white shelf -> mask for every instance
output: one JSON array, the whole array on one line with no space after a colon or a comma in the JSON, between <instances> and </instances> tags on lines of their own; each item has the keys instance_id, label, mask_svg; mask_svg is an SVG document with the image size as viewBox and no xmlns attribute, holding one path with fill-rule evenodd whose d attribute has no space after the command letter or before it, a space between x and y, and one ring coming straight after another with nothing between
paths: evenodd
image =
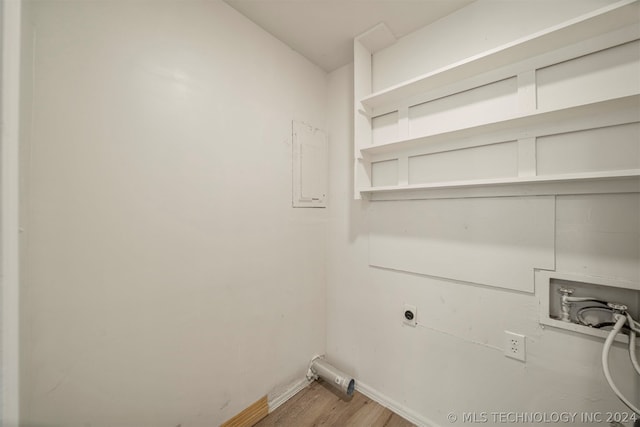
<instances>
[{"instance_id":1,"label":"white shelf","mask_svg":"<svg viewBox=\"0 0 640 427\"><path fill-rule=\"evenodd\" d=\"M582 182L587 183L597 181L608 181L635 178L640 185L640 169L625 170L554 175L540 176L468 180L418 184L398 186L385 186L366 188L359 190L363 193L383 193L422 190L435 190L469 188L503 186L516 186L530 184L552 184L572 182Z\"/></svg>"},{"instance_id":2,"label":"white shelf","mask_svg":"<svg viewBox=\"0 0 640 427\"><path fill-rule=\"evenodd\" d=\"M423 198L451 198L640 192L640 169L618 170L614 168L638 167L625 161L621 152L613 153L617 163L592 172L536 176L536 170L544 170L544 161L539 166L537 157L538 138L558 137L547 141L572 141L581 136L570 133L595 130L586 137L591 138L603 129L604 135L618 135L623 140L617 145L632 144L633 135L621 134L618 126L640 122L640 90L636 84L624 84L637 72L637 57L630 66L616 67L614 62L601 75L589 71L601 65L591 54L600 55L606 65L610 56L619 60L631 49L622 45L640 40L640 0L621 0L594 11L375 93L371 94L371 51L356 40L354 44L354 138L355 144L354 187L356 199L366 196L371 200L403 200ZM411 106L450 96L508 78L516 77L515 107L487 103L492 113L482 122L483 114L464 114L453 110L443 112L442 124L449 123L450 129L420 136L412 125ZM517 159L513 153L514 145L487 148L491 150L511 150L508 159L497 156L495 162L513 162L509 165L496 164L509 177L468 179L448 168L461 168L475 156L485 162L495 161L484 150L464 151L477 147L516 142ZM446 152L450 154L438 157L438 168L449 170L447 181L407 184L416 174L412 167L423 173L427 163L411 162L413 157ZM371 117L397 111L395 133L397 140L372 145L373 138L383 135L372 128ZM557 82L559 94L536 72L566 62L573 77ZM604 141L597 146L587 140L584 147L596 156L608 151ZM574 166L564 170L589 170L590 164L577 155ZM396 160L395 167L374 168L375 163ZM373 186L371 182L392 182L400 185ZM486 163L477 176L490 173Z\"/></svg>"},{"instance_id":3,"label":"white shelf","mask_svg":"<svg viewBox=\"0 0 640 427\"><path fill-rule=\"evenodd\" d=\"M607 112L614 115L617 123L640 121L640 95L635 94L623 97L560 109L544 111L538 111L534 113L516 116L503 120L426 136L373 145L361 148L361 154L369 156L426 146L432 144L475 138L481 135L500 134L503 140L535 136L540 136L546 132L552 132L545 125L549 124L555 127L552 131L559 132L565 132L571 130L571 121L578 119L583 122L592 118L591 127L610 125L603 113ZM580 125L580 129L589 128Z\"/></svg>"},{"instance_id":4,"label":"white shelf","mask_svg":"<svg viewBox=\"0 0 640 427\"><path fill-rule=\"evenodd\" d=\"M557 49L633 24L638 24L639 14L638 0L623 0L592 12L488 51L482 53L367 96L360 99L361 104L370 111L378 107L398 102L420 93L443 87L480 74Z\"/></svg>"}]
</instances>

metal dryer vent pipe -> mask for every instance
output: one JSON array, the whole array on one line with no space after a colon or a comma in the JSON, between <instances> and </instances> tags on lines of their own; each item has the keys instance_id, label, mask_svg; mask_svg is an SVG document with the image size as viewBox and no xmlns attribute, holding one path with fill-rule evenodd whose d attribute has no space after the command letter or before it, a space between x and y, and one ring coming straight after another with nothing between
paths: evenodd
<instances>
[{"instance_id":1,"label":"metal dryer vent pipe","mask_svg":"<svg viewBox=\"0 0 640 427\"><path fill-rule=\"evenodd\" d=\"M311 381L320 378L332 385L348 396L352 396L355 389L355 380L350 376L331 365L324 360L322 356L316 356L311 361L307 375L307 379Z\"/></svg>"}]
</instances>

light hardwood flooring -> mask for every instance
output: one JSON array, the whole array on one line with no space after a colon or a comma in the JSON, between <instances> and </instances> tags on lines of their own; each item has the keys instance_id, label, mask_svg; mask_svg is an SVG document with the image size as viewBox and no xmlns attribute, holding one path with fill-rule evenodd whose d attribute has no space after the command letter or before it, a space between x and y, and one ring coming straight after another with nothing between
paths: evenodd
<instances>
[{"instance_id":1,"label":"light hardwood flooring","mask_svg":"<svg viewBox=\"0 0 640 427\"><path fill-rule=\"evenodd\" d=\"M345 426L378 427L410 427L414 425L391 411L365 396L357 392L349 399L345 399L329 385L321 381L316 381L308 387L297 394L258 423L256 427L285 426L297 427L314 426L330 426L341 427Z\"/></svg>"}]
</instances>

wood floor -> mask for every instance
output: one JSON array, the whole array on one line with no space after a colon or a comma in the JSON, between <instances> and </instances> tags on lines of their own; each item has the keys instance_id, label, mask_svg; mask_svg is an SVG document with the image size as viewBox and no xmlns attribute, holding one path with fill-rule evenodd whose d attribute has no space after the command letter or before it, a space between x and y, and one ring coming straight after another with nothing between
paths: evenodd
<instances>
[{"instance_id":1,"label":"wood floor","mask_svg":"<svg viewBox=\"0 0 640 427\"><path fill-rule=\"evenodd\" d=\"M285 426L297 427L314 426L331 426L340 427L347 426L378 427L410 427L414 425L391 411L365 396L357 392L348 400L343 398L329 385L320 381L316 381L308 387L297 394L258 423L256 427Z\"/></svg>"}]
</instances>

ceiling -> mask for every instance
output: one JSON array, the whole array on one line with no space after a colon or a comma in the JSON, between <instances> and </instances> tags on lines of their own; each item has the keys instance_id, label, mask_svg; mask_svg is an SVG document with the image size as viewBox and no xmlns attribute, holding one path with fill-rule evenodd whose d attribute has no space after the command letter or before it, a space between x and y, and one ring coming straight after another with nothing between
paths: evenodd
<instances>
[{"instance_id":1,"label":"ceiling","mask_svg":"<svg viewBox=\"0 0 640 427\"><path fill-rule=\"evenodd\" d=\"M474 0L224 0L232 7L274 36L282 41L320 67L329 72L351 62L353 57L353 38L383 21L397 39L439 19L472 2Z\"/></svg>"}]
</instances>

